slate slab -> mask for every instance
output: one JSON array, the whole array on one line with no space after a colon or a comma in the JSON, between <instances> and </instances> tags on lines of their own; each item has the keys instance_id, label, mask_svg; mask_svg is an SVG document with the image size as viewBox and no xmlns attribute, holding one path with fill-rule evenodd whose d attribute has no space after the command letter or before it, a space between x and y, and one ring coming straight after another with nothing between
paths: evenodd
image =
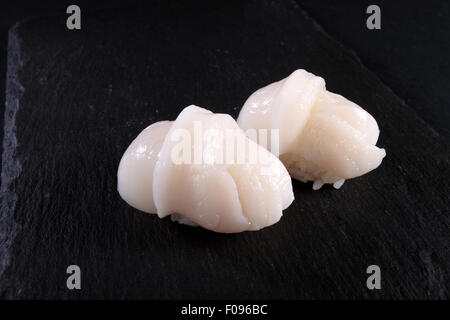
<instances>
[{"instance_id":1,"label":"slate slab","mask_svg":"<svg viewBox=\"0 0 450 320\"><path fill-rule=\"evenodd\" d=\"M232 2L215 6L199 3L195 8L181 4L140 6L83 15L81 31L70 31L65 28L65 16L35 18L20 22L9 32L7 87L0 226L0 298L86 299L91 298L137 299L148 298L247 298L254 299L331 298L424 299L449 297L449 246L448 237L449 145L372 73L363 66L355 55L327 35L293 3L255 2ZM226 235L184 226L137 211L121 200L116 190L116 170L122 154L132 139L151 122L174 118L184 106L195 104L236 117L245 99L257 88L284 77L297 68L304 68L325 78L329 90L342 94L367 109L378 121L381 132L379 145L387 149L387 157L376 171L348 182L339 190L329 187L313 192L310 185L293 181L296 200L285 212L279 223L262 231ZM366 267L379 264L382 272L382 290L369 291L366 286ZM74 263L82 269L82 290L66 289L66 267Z\"/></svg>"}]
</instances>

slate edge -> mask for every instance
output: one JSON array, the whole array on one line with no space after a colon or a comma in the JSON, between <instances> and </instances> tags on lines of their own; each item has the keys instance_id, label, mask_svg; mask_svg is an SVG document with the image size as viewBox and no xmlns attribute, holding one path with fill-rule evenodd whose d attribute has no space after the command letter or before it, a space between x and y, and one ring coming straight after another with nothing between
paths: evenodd
<instances>
[{"instance_id":1,"label":"slate edge","mask_svg":"<svg viewBox=\"0 0 450 320\"><path fill-rule=\"evenodd\" d=\"M4 131L0 196L0 297L3 296L8 285L2 276L10 262L10 250L14 240L15 236L18 232L19 226L14 219L15 205L17 201L18 197L14 189L13 183L20 173L22 169L20 161L16 156L16 151L18 144L16 136L15 121L16 115L19 108L19 101L23 94L24 88L20 82L19 77L19 70L26 64L26 59L22 56L21 43L18 34L19 27L28 19L17 23L9 30L8 35L6 87L6 94L4 124Z\"/></svg>"}]
</instances>

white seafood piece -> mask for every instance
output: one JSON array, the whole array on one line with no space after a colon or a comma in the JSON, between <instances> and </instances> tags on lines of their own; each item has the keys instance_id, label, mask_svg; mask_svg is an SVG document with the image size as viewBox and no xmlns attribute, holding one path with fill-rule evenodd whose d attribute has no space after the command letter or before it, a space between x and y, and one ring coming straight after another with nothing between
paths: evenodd
<instances>
[{"instance_id":1,"label":"white seafood piece","mask_svg":"<svg viewBox=\"0 0 450 320\"><path fill-rule=\"evenodd\" d=\"M198 225L217 232L233 233L248 230L257 230L278 222L282 215L282 211L290 205L294 198L290 176L278 158L246 137L235 121L227 114L214 114L207 110L192 105L183 110L174 122L165 121L156 123L143 130L127 149L120 162L118 172L118 190L122 198L133 207L148 213L157 213L160 218L171 215L172 220L191 225ZM179 162L176 157L180 144L179 133L189 133L189 147L193 159L196 152L196 143L201 143L201 161ZM228 132L232 132L244 142L244 154L234 153L224 162L227 151L224 137ZM255 150L265 156L266 162L260 160L252 161L250 150ZM211 129L224 135L208 135L208 129ZM196 126L200 126L202 130L199 137Z\"/></svg>"},{"instance_id":2,"label":"white seafood piece","mask_svg":"<svg viewBox=\"0 0 450 320\"><path fill-rule=\"evenodd\" d=\"M332 183L335 188L340 188L345 180L362 175L378 167L385 155L385 150L375 146L379 135L379 129L376 121L371 115L359 106L343 97L326 90L324 80L300 68L283 80L273 83L254 92L246 101L237 120L239 125L244 131L250 129L267 129L270 137L270 129L279 129L279 158L287 168L292 177L303 182L314 181L313 189L318 190L324 183ZM270 150L273 146L266 144Z\"/></svg>"}]
</instances>

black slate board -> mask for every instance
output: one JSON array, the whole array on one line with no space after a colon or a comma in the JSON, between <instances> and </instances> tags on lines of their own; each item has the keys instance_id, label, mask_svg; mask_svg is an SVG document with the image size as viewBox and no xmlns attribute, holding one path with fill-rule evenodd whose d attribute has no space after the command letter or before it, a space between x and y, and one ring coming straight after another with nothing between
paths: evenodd
<instances>
[{"instance_id":1,"label":"black slate board","mask_svg":"<svg viewBox=\"0 0 450 320\"><path fill-rule=\"evenodd\" d=\"M0 227L0 298L11 298L384 298L449 298L449 247L448 236L449 148L446 142L359 62L356 56L329 37L293 3L255 2L209 6L201 4L194 8L179 4L136 7L84 15L81 31L67 31L64 16L32 19L18 23L9 33L8 65ZM328 187L313 193L311 185L293 181L296 200L285 212L280 223L261 231L226 235L180 225L139 212L122 202L116 190L116 169L121 156L129 143L144 127L155 121L174 118L183 107L194 104L236 116L243 102L255 89L285 76L299 67L325 77L329 90L340 93L366 108L378 121L381 132L379 145L387 149L387 156L379 169L365 176L348 182L338 191ZM369 291L366 287L366 267L372 264L380 265L382 273L382 290ZM66 267L73 263L82 268L82 291L66 289Z\"/></svg>"}]
</instances>

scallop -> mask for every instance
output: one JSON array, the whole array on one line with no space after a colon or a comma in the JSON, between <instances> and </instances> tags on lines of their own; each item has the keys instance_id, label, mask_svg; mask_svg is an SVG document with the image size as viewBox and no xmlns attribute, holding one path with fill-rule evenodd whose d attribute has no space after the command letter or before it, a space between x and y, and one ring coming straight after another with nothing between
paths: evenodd
<instances>
[{"instance_id":1,"label":"scallop","mask_svg":"<svg viewBox=\"0 0 450 320\"><path fill-rule=\"evenodd\" d=\"M376 120L367 112L359 106L340 95L327 91L324 79L314 75L300 68L286 78L262 88L253 93L247 100L241 110L237 121L239 126L244 130L254 129L258 130L265 129L271 134L277 132L276 146L269 142L263 141L268 148L277 155L286 167L293 178L304 182L313 181L313 189L320 189L323 184L330 183L336 188L340 188L346 179L355 178L371 171L379 166L386 154L385 150L376 146L379 134L379 130ZM254 140L261 144L257 136Z\"/></svg>"},{"instance_id":2,"label":"scallop","mask_svg":"<svg viewBox=\"0 0 450 320\"><path fill-rule=\"evenodd\" d=\"M290 175L278 158L253 141L246 137L233 118L225 114L215 114L205 109L191 105L182 111L175 121L165 121L154 123L142 131L129 146L121 159L118 170L118 191L122 198L133 207L148 213L156 213L161 219L170 215L172 220L189 225L197 225L216 232L232 233L250 230L258 230L278 222L283 212L294 200ZM231 141L242 141L241 146L238 142L227 144ZM257 156L252 155L256 150ZM231 135L231 139L226 138Z\"/></svg>"}]
</instances>

